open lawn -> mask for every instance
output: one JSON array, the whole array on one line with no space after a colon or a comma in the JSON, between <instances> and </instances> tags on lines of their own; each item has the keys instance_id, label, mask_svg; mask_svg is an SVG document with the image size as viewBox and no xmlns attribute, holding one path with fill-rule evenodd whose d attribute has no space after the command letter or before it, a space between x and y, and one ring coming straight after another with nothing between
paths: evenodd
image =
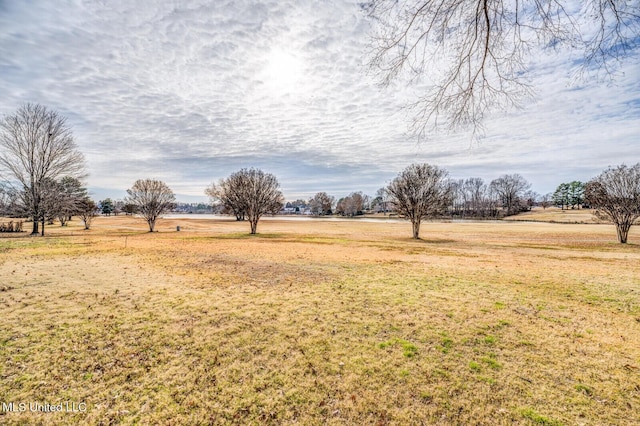
<instances>
[{"instance_id":1,"label":"open lawn","mask_svg":"<svg viewBox=\"0 0 640 426\"><path fill-rule=\"evenodd\" d=\"M76 219L67 228L49 227L45 239L0 233L0 403L15 403L86 404L86 412L0 412L0 424L293 424L420 424L623 425L640 424L640 227L632 228L627 245L617 244L613 225L515 222L487 223L424 223L419 241L411 240L409 223L264 219L258 226L259 235L249 236L249 225L231 220L162 220L155 234L145 232L146 223L127 217L97 218L92 230L84 231Z\"/></svg>"},{"instance_id":2,"label":"open lawn","mask_svg":"<svg viewBox=\"0 0 640 426\"><path fill-rule=\"evenodd\" d=\"M549 207L545 209L541 207L534 207L532 211L520 213L520 214L507 217L504 220L513 221L534 221L539 222L562 223L591 224L604 222L596 217L592 209L577 208L575 209L562 209L555 207Z\"/></svg>"}]
</instances>

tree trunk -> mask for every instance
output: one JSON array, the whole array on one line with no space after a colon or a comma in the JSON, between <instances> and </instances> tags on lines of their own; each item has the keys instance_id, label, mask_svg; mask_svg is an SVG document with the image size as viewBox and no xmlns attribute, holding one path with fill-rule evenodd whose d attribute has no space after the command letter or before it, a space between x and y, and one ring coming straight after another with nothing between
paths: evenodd
<instances>
[{"instance_id":1,"label":"tree trunk","mask_svg":"<svg viewBox=\"0 0 640 426\"><path fill-rule=\"evenodd\" d=\"M257 219L253 219L250 221L251 229L251 234L256 234L258 221Z\"/></svg>"},{"instance_id":2,"label":"tree trunk","mask_svg":"<svg viewBox=\"0 0 640 426\"><path fill-rule=\"evenodd\" d=\"M154 232L155 224L156 219L149 219L148 222L150 230L149 232Z\"/></svg>"},{"instance_id":3,"label":"tree trunk","mask_svg":"<svg viewBox=\"0 0 640 426\"><path fill-rule=\"evenodd\" d=\"M33 220L33 226L31 235L34 236L39 234L39 222L37 217L34 217Z\"/></svg>"},{"instance_id":4,"label":"tree trunk","mask_svg":"<svg viewBox=\"0 0 640 426\"><path fill-rule=\"evenodd\" d=\"M421 221L418 219L413 219L412 222L413 238L415 239L419 239L419 233Z\"/></svg>"},{"instance_id":5,"label":"tree trunk","mask_svg":"<svg viewBox=\"0 0 640 426\"><path fill-rule=\"evenodd\" d=\"M631 226L631 222L622 222L624 223L620 223L616 224L617 235L619 243L625 244L627 241L628 233Z\"/></svg>"},{"instance_id":6,"label":"tree trunk","mask_svg":"<svg viewBox=\"0 0 640 426\"><path fill-rule=\"evenodd\" d=\"M41 232L41 236L44 236L45 228L45 219L43 215L42 222L41 226L42 226Z\"/></svg>"}]
</instances>

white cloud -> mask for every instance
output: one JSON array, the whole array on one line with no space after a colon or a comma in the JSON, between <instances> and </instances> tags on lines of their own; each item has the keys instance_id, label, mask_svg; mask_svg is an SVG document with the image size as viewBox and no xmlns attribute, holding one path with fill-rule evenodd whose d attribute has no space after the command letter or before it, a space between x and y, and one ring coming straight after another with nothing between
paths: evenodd
<instances>
[{"instance_id":1,"label":"white cloud","mask_svg":"<svg viewBox=\"0 0 640 426\"><path fill-rule=\"evenodd\" d=\"M539 191L548 191L564 180L588 179L610 164L640 161L640 150L636 141L640 128L640 64L636 54L621 68L619 77L611 84L588 80L575 82L567 69L573 59L562 52L546 56L536 55L532 65L532 79L538 98L522 110L491 117L483 139L474 143L467 134L437 135L419 143L406 137L407 113L400 108L419 88L380 89L364 71L368 26L355 1L305 2L275 0L270 2L235 1L145 2L7 2L0 7L0 112L9 113L25 102L38 102L59 110L74 126L76 138L89 163L89 186L121 193L140 177L162 178L179 193L201 197L205 186L241 167L258 166L277 175L289 199L325 190L339 196L355 190L375 191L410 162L423 161L445 166L455 177L480 176L488 180L504 173L522 173ZM279 74L282 65L289 70Z\"/></svg>"}]
</instances>

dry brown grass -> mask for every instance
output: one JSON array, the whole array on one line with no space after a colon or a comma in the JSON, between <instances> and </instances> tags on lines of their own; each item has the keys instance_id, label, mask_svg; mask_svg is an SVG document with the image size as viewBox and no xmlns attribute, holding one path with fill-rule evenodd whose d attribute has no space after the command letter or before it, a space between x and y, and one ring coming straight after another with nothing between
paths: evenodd
<instances>
[{"instance_id":1,"label":"dry brown grass","mask_svg":"<svg viewBox=\"0 0 640 426\"><path fill-rule=\"evenodd\" d=\"M585 224L604 223L604 222L596 217L592 209L562 209L555 207L549 207L545 209L536 206L532 211L521 213L517 215L505 218L505 220L518 221L531 221L544 222L567 223Z\"/></svg>"},{"instance_id":2,"label":"dry brown grass","mask_svg":"<svg viewBox=\"0 0 640 426\"><path fill-rule=\"evenodd\" d=\"M613 226L534 223L430 223L423 225L421 242L410 240L410 224L348 221L261 221L257 236L248 236L248 224L221 220L166 220L159 223L159 233L146 234L143 223L125 217L97 219L92 231L83 231L75 221L69 229L51 228L49 238L0 238L0 402L87 402L87 413L0 413L0 423L87 424L133 423L148 424L291 424L637 424L640 405L640 245L617 245ZM630 242L640 242L640 232L632 227Z\"/></svg>"}]
</instances>

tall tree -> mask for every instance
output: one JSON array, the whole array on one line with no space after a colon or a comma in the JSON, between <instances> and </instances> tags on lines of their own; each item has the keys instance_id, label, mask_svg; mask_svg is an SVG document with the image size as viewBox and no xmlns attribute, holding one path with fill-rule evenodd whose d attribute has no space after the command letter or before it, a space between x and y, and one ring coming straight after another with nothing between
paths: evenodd
<instances>
[{"instance_id":1,"label":"tall tree","mask_svg":"<svg viewBox=\"0 0 640 426\"><path fill-rule=\"evenodd\" d=\"M205 189L205 194L209 196L212 202L219 201L224 208L223 213L233 214L236 218L237 221L244 221L246 214L246 206L244 194L237 189L242 188L244 184L244 181L242 176L233 173L228 179L220 179L218 183L214 183Z\"/></svg>"},{"instance_id":2,"label":"tall tree","mask_svg":"<svg viewBox=\"0 0 640 426\"><path fill-rule=\"evenodd\" d=\"M585 189L586 200L596 211L596 217L611 221L616 227L618 241L626 244L630 228L640 216L640 162L630 167L622 165L608 169L587 183Z\"/></svg>"},{"instance_id":3,"label":"tall tree","mask_svg":"<svg viewBox=\"0 0 640 426\"><path fill-rule=\"evenodd\" d=\"M490 185L491 190L498 196L507 215L514 214L518 212L521 198L531 185L519 174L506 174L492 181Z\"/></svg>"},{"instance_id":4,"label":"tall tree","mask_svg":"<svg viewBox=\"0 0 640 426\"><path fill-rule=\"evenodd\" d=\"M466 194L467 194L469 214L473 216L483 217L491 215L495 213L495 200L491 198L489 188L482 178L474 177L465 180L464 183L463 188Z\"/></svg>"},{"instance_id":5,"label":"tall tree","mask_svg":"<svg viewBox=\"0 0 640 426\"><path fill-rule=\"evenodd\" d=\"M570 188L568 183L561 183L556 189L552 197L553 201L556 206L561 206L561 209L564 210L565 206L568 208L570 203L570 193L569 195Z\"/></svg>"},{"instance_id":6,"label":"tall tree","mask_svg":"<svg viewBox=\"0 0 640 426\"><path fill-rule=\"evenodd\" d=\"M59 181L57 186L58 192L56 196L56 210L55 215L60 222L61 226L66 226L67 221L79 212L80 205L84 199L88 197L87 191L80 180L74 177L66 176Z\"/></svg>"},{"instance_id":7,"label":"tall tree","mask_svg":"<svg viewBox=\"0 0 640 426\"><path fill-rule=\"evenodd\" d=\"M63 188L60 182L52 179L46 179L41 183L40 194L41 199L39 216L40 226L40 233L43 237L45 233L45 224L53 225L55 219L63 208L64 203Z\"/></svg>"},{"instance_id":8,"label":"tall tree","mask_svg":"<svg viewBox=\"0 0 640 426\"><path fill-rule=\"evenodd\" d=\"M239 215L246 216L250 224L250 234L256 234L258 221L264 214L276 214L282 207L284 199L279 189L279 184L274 174L266 173L259 169L248 169L244 168L204 190L206 194L215 199L219 200L233 212L239 220Z\"/></svg>"},{"instance_id":9,"label":"tall tree","mask_svg":"<svg viewBox=\"0 0 640 426\"><path fill-rule=\"evenodd\" d=\"M568 197L569 203L572 209L575 208L579 208L584 202L584 194L585 184L579 181L573 181L569 183L569 191Z\"/></svg>"},{"instance_id":10,"label":"tall tree","mask_svg":"<svg viewBox=\"0 0 640 426\"><path fill-rule=\"evenodd\" d=\"M408 73L415 81L424 76L433 82L415 102L414 132L422 136L431 124L444 122L451 128L470 125L477 128L489 111L518 105L532 93L526 77L530 54L535 48L548 49L561 46L583 51L583 69L599 68L611 72L611 64L634 52L640 39L640 3L636 0L585 0L575 3L568 0L429 0L402 1L392 0L371 0L363 5L372 18L373 30L370 66L378 73L383 84L388 85L400 75Z\"/></svg>"},{"instance_id":11,"label":"tall tree","mask_svg":"<svg viewBox=\"0 0 640 426\"><path fill-rule=\"evenodd\" d=\"M41 105L28 103L19 108L16 113L8 115L0 119L0 176L17 189L20 194L26 211L33 221L32 235L38 235L38 222L41 218L47 182L54 181L64 176L80 178L84 170L84 158L78 150L70 128L65 119L60 114Z\"/></svg>"},{"instance_id":12,"label":"tall tree","mask_svg":"<svg viewBox=\"0 0 640 426\"><path fill-rule=\"evenodd\" d=\"M353 192L346 197L339 199L336 208L336 213L343 215L352 217L357 215L361 215L369 202L369 197L360 191L356 192Z\"/></svg>"},{"instance_id":13,"label":"tall tree","mask_svg":"<svg viewBox=\"0 0 640 426\"><path fill-rule=\"evenodd\" d=\"M565 206L572 209L579 208L584 202L584 194L585 184L579 181L573 181L568 183L561 183L556 189L552 196L554 204L564 210Z\"/></svg>"},{"instance_id":14,"label":"tall tree","mask_svg":"<svg viewBox=\"0 0 640 426\"><path fill-rule=\"evenodd\" d=\"M128 196L124 202L136 205L139 213L147 222L149 226L150 232L154 231L155 225L157 220L160 215L172 209L175 204L175 196L172 190L162 181L150 179L137 180L131 188L127 190Z\"/></svg>"},{"instance_id":15,"label":"tall tree","mask_svg":"<svg viewBox=\"0 0 640 426\"><path fill-rule=\"evenodd\" d=\"M391 201L399 215L410 220L412 224L413 238L418 239L422 220L434 215L444 212L451 202L451 185L447 178L448 174L445 170L428 164L412 164L399 174L387 187Z\"/></svg>"},{"instance_id":16,"label":"tall tree","mask_svg":"<svg viewBox=\"0 0 640 426\"><path fill-rule=\"evenodd\" d=\"M105 199L100 201L99 200L100 210L103 215L110 216L114 211L114 207L113 202L110 197Z\"/></svg>"},{"instance_id":17,"label":"tall tree","mask_svg":"<svg viewBox=\"0 0 640 426\"><path fill-rule=\"evenodd\" d=\"M335 201L334 197L329 195L325 192L318 192L309 200L308 204L311 210L311 213L315 215L324 215L331 214Z\"/></svg>"}]
</instances>

